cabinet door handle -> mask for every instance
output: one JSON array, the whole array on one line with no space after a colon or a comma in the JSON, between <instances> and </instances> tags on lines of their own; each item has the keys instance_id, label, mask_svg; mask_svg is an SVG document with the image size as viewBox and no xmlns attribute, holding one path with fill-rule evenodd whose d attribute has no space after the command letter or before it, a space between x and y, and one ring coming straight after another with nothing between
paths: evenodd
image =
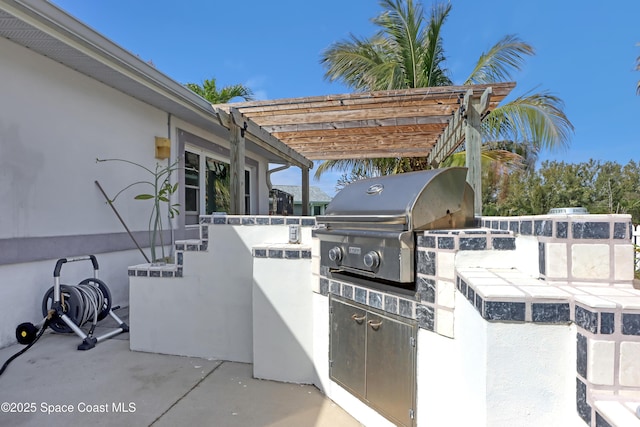
<instances>
[{"instance_id":1,"label":"cabinet door handle","mask_svg":"<svg viewBox=\"0 0 640 427\"><path fill-rule=\"evenodd\" d=\"M374 320L370 320L367 322L370 327L375 330L378 330L380 326L381 326L383 322L382 321L376 322L372 321Z\"/></svg>"},{"instance_id":2,"label":"cabinet door handle","mask_svg":"<svg viewBox=\"0 0 640 427\"><path fill-rule=\"evenodd\" d=\"M353 314L351 317L353 320L360 324L363 322L366 317L366 314L362 316L358 316L357 314Z\"/></svg>"}]
</instances>

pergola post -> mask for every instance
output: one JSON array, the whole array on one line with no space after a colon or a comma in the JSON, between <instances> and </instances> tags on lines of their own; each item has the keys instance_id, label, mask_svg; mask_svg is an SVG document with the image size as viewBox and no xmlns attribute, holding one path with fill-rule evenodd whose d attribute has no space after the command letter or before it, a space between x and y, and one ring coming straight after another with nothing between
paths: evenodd
<instances>
[{"instance_id":1,"label":"pergola post","mask_svg":"<svg viewBox=\"0 0 640 427\"><path fill-rule=\"evenodd\" d=\"M487 87L480 97L473 95L473 90L469 89L464 97L463 103L464 113L466 117L464 128L466 149L466 167L468 168L467 181L474 190L474 212L475 216L482 216L482 181L481 158L482 137L481 128L481 122L483 115L489 110L489 104L492 92L492 87Z\"/></svg>"},{"instance_id":2,"label":"pergola post","mask_svg":"<svg viewBox=\"0 0 640 427\"><path fill-rule=\"evenodd\" d=\"M244 174L245 152L245 127L236 122L233 113L229 121L230 137L230 206L231 214L238 215L245 215L245 210L244 194L245 190Z\"/></svg>"},{"instance_id":3,"label":"pergola post","mask_svg":"<svg viewBox=\"0 0 640 427\"><path fill-rule=\"evenodd\" d=\"M480 124L481 124L481 114L479 110L480 104L480 99L471 97L472 91L470 90L465 97L464 101L466 117L465 130L466 166L468 168L467 181L474 190L474 212L475 216L482 216L482 194L481 171L481 150L482 140Z\"/></svg>"},{"instance_id":4,"label":"pergola post","mask_svg":"<svg viewBox=\"0 0 640 427\"><path fill-rule=\"evenodd\" d=\"M309 216L309 168L305 167L301 167L302 175L302 216Z\"/></svg>"}]
</instances>

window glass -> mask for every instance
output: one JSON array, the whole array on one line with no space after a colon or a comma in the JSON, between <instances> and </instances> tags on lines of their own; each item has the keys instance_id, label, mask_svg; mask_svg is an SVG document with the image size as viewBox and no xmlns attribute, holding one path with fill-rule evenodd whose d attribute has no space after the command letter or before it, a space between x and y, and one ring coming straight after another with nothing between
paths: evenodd
<instances>
[{"instance_id":1,"label":"window glass","mask_svg":"<svg viewBox=\"0 0 640 427\"><path fill-rule=\"evenodd\" d=\"M190 152L185 152L185 212L198 214L199 208L199 204L200 182L199 178L200 162L200 155Z\"/></svg>"},{"instance_id":2,"label":"window glass","mask_svg":"<svg viewBox=\"0 0 640 427\"><path fill-rule=\"evenodd\" d=\"M206 194L205 198L206 210L205 214L211 214L214 212L230 212L230 168L229 164L207 157L206 160L207 171L206 180Z\"/></svg>"},{"instance_id":3,"label":"window glass","mask_svg":"<svg viewBox=\"0 0 640 427\"><path fill-rule=\"evenodd\" d=\"M230 179L231 175L229 163L206 155L209 153L198 148L188 148L189 151L185 150L185 184L184 188L185 206L185 224L198 224L200 215L207 215L217 212L231 213ZM251 173L248 169L244 173L245 185L244 192L245 214L251 213Z\"/></svg>"}]
</instances>

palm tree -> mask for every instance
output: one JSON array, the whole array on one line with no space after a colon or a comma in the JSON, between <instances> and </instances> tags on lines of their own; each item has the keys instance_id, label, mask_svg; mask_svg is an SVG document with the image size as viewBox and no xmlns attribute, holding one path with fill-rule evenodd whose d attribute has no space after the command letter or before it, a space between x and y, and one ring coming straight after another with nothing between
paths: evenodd
<instances>
[{"instance_id":1,"label":"palm tree","mask_svg":"<svg viewBox=\"0 0 640 427\"><path fill-rule=\"evenodd\" d=\"M228 86L226 86L219 90L217 89L215 77L210 79L205 79L202 84L190 83L186 83L185 86L197 94L206 99L213 104L219 104L226 103L233 99L233 98L240 97L247 101L252 100L253 96L251 89L239 84Z\"/></svg>"},{"instance_id":2,"label":"palm tree","mask_svg":"<svg viewBox=\"0 0 640 427\"><path fill-rule=\"evenodd\" d=\"M351 34L348 40L335 43L323 52L321 62L325 67L325 78L331 81L339 81L358 91L368 91L452 85L445 63L446 58L443 46L442 28L451 10L451 4L435 3L427 21L421 3L410 0L381 0L382 13L372 21L381 29L370 38L359 38ZM501 141L513 141L513 145L522 144L530 147L527 152L536 153L542 148L561 148L567 146L573 127L562 110L563 104L561 99L545 91L538 93L527 93L491 112L483 122L483 138L485 143ZM482 84L508 81L512 79L512 71L519 71L523 65L525 57L534 55L534 49L515 35L507 35L481 56L465 84ZM381 159L332 160L323 162L316 171L316 179L329 170L365 170L372 174L398 173L430 167L424 158L393 158ZM518 153L502 150L497 154L485 149L484 156L495 161L508 161L513 165L517 164Z\"/></svg>"}]
</instances>

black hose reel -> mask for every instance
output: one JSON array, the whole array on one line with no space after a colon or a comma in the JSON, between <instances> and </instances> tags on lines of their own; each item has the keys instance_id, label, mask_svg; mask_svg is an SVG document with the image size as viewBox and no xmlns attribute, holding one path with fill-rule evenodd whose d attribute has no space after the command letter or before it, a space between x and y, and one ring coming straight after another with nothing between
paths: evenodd
<instances>
[{"instance_id":1,"label":"black hose reel","mask_svg":"<svg viewBox=\"0 0 640 427\"><path fill-rule=\"evenodd\" d=\"M53 331L60 333L75 333L82 338L83 342L78 346L78 350L87 350L92 348L100 341L111 337L123 332L128 332L130 327L113 312L111 294L106 284L98 278L99 263L94 255L80 257L58 259L54 271L54 285L46 291L42 301L42 313L45 318L38 326L28 322L20 324L16 329L16 338L18 342L25 345L30 344L39 337L38 331L48 318L49 320L47 324ZM94 277L85 279L76 285L60 284L60 275L62 267L65 263L88 260L92 262L94 270ZM98 337L93 336L97 323L107 317L111 316L118 324L119 328ZM88 334L84 332L81 327L90 323Z\"/></svg>"},{"instance_id":2,"label":"black hose reel","mask_svg":"<svg viewBox=\"0 0 640 427\"><path fill-rule=\"evenodd\" d=\"M54 285L45 293L42 303L42 312L45 318L36 325L29 322L22 323L16 327L16 338L19 343L26 346L7 360L0 368L0 376L5 371L9 363L29 349L43 334L48 327L59 333L75 333L82 339L82 343L78 346L78 350L88 350L95 347L97 343L129 330L129 326L118 317L114 312L118 307L112 307L111 293L105 283L98 278L99 263L94 255L72 258L62 258L57 261L54 271ZM64 263L91 260L94 271L94 277L85 279L75 286L60 284L60 273ZM97 337L93 335L98 322L108 316L112 317L120 326ZM80 327L90 323L90 330L86 333Z\"/></svg>"},{"instance_id":3,"label":"black hose reel","mask_svg":"<svg viewBox=\"0 0 640 427\"><path fill-rule=\"evenodd\" d=\"M61 296L60 307L65 314L78 326L82 326L91 320L94 320L92 316L96 315L92 309L97 307L97 321L101 321L108 316L111 309L111 295L109 290L105 283L98 279L94 278L83 279L77 286L72 286L61 284L60 287ZM54 304L54 287L51 287L44 295L42 303L42 312L45 317L49 310L53 308ZM74 331L60 318L54 318L50 323L49 327L56 332L63 333L70 333Z\"/></svg>"}]
</instances>

